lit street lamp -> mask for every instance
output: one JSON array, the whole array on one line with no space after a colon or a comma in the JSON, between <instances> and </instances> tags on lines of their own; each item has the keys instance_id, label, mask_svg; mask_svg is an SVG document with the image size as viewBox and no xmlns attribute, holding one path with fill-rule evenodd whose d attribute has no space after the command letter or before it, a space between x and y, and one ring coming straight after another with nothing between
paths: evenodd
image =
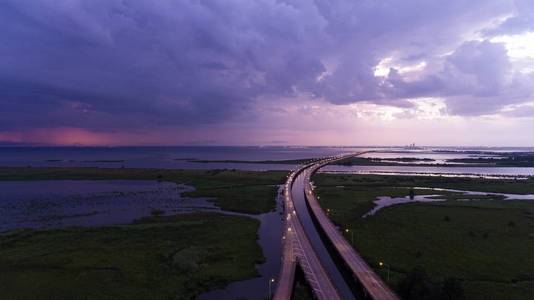
<instances>
[{"instance_id":1,"label":"lit street lamp","mask_svg":"<svg viewBox=\"0 0 534 300\"><path fill-rule=\"evenodd\" d=\"M271 300L272 288L272 284L274 283L275 279L273 278L272 277L269 281L269 290L268 299Z\"/></svg>"},{"instance_id":2,"label":"lit street lamp","mask_svg":"<svg viewBox=\"0 0 534 300\"><path fill-rule=\"evenodd\" d=\"M354 247L354 232L350 230L348 228L344 230L346 231L344 232L349 233L350 231L351 235L351 243Z\"/></svg>"},{"instance_id":3,"label":"lit street lamp","mask_svg":"<svg viewBox=\"0 0 534 300\"><path fill-rule=\"evenodd\" d=\"M379 264L380 267L386 266L387 270L387 281L389 284L390 272L390 265L388 264L383 263L385 262L380 261Z\"/></svg>"}]
</instances>

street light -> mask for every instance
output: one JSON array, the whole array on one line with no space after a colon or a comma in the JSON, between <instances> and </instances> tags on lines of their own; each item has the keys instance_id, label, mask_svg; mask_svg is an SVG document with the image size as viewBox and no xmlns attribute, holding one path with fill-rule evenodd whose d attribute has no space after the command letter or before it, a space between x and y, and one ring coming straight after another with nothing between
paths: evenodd
<instances>
[{"instance_id":1,"label":"street light","mask_svg":"<svg viewBox=\"0 0 534 300\"><path fill-rule=\"evenodd\" d=\"M268 287L269 285L269 290L268 299L270 300L271 298L272 290L271 292L272 288L272 284L276 281L274 280L276 279L272 278L269 280Z\"/></svg>"},{"instance_id":2,"label":"street light","mask_svg":"<svg viewBox=\"0 0 534 300\"><path fill-rule=\"evenodd\" d=\"M354 245L354 232L350 230L348 228L344 230L346 231L344 232L349 233L350 231L351 235L351 244Z\"/></svg>"},{"instance_id":3,"label":"street light","mask_svg":"<svg viewBox=\"0 0 534 300\"><path fill-rule=\"evenodd\" d=\"M389 284L390 272L390 265L388 264L383 263L385 262L380 261L379 264L380 267L386 266L387 270L387 281Z\"/></svg>"}]
</instances>

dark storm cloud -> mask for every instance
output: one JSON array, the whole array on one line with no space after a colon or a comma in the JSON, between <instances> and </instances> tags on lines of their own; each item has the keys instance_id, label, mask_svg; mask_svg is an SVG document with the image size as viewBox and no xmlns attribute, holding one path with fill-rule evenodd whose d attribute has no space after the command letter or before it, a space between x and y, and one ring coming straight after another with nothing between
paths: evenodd
<instances>
[{"instance_id":1,"label":"dark storm cloud","mask_svg":"<svg viewBox=\"0 0 534 300\"><path fill-rule=\"evenodd\" d=\"M166 7L140 5L133 7L120 1L17 1L2 8L5 47L0 50L3 58L2 80L3 117L10 118L6 111L30 108L50 114L49 118L22 118L17 118L14 123L22 126L24 122L52 125L56 122L64 122L71 126L121 126L133 119L153 123L186 123L218 120L239 109L242 104L257 92L247 85L246 69L225 69L224 64L236 63L236 54L219 40L225 35L217 31L220 16L211 18L201 15L210 13L199 8L170 4Z\"/></svg>"},{"instance_id":2,"label":"dark storm cloud","mask_svg":"<svg viewBox=\"0 0 534 300\"><path fill-rule=\"evenodd\" d=\"M509 76L501 77L511 72L506 54L500 46L485 42L461 45L464 34L504 15L510 15L514 7L512 2L499 0L475 1L455 0L444 3L438 0L378 1L275 0L237 1L163 0L159 1L79 0L4 0L0 5L0 129L68 126L95 129L120 129L175 125L183 126L216 123L236 116L249 114L258 98L264 99L293 96L303 93L338 104L365 101L401 106L409 105L404 99L408 97L449 96L454 99L495 98L511 88ZM383 57L393 56L401 63L442 59L442 53L457 49L443 61L443 66L416 82L408 82L393 69L385 80L374 76L374 68ZM477 113L477 108L461 109L452 99L458 113ZM497 62L491 66L485 65L488 61Z\"/></svg>"}]
</instances>

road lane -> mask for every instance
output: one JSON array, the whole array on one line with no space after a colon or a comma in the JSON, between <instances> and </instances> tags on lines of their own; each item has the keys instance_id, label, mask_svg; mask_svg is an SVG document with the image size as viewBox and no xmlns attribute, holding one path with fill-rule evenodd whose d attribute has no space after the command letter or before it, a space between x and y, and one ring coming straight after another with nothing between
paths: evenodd
<instances>
[{"instance_id":1,"label":"road lane","mask_svg":"<svg viewBox=\"0 0 534 300\"><path fill-rule=\"evenodd\" d=\"M307 171L305 171L295 178L292 191L293 201L300 221L308 237L313 248L327 272L329 276L332 280L342 299L347 300L351 300L355 299L352 291L336 264L331 254L324 243L322 238L313 220L310 212L307 206L304 191L304 184Z\"/></svg>"},{"instance_id":2,"label":"road lane","mask_svg":"<svg viewBox=\"0 0 534 300\"><path fill-rule=\"evenodd\" d=\"M297 262L302 269L306 280L310 286L316 298L322 300L331 300L341 299L326 271L322 265L308 238L295 209L291 192L295 178L304 170L312 165L307 165L289 175L284 188L284 223L283 248L284 246L281 270L277 285L273 299L282 300L286 300L290 298L294 284L295 270Z\"/></svg>"},{"instance_id":3,"label":"road lane","mask_svg":"<svg viewBox=\"0 0 534 300\"><path fill-rule=\"evenodd\" d=\"M305 177L305 195L312 212L328 238L345 263L349 268L354 276L363 287L365 291L372 299L379 300L394 300L399 299L393 292L363 259L342 235L342 234L328 217L325 212L321 207L313 190L312 184L310 180L311 176L322 167L332 162L352 157L363 153L347 155L321 161L316 163L310 168Z\"/></svg>"},{"instance_id":4,"label":"road lane","mask_svg":"<svg viewBox=\"0 0 534 300\"><path fill-rule=\"evenodd\" d=\"M299 195L304 194L304 200L309 206L311 212L316 219L319 227L325 234L357 282L363 289L365 295L372 299L383 300L395 300L399 299L372 269L367 264L347 241L323 211L313 191L313 187L310 178L320 168L332 162L341 160L365 153L361 153L331 157L315 161L304 166L289 175L284 188L284 229L283 242L284 246L281 270L274 296L278 300L285 300L290 299L294 283L295 271L298 264L302 268L306 280L310 286L316 298L321 299L349 299L353 298L352 294L346 294L342 287L347 284L342 277L335 276L339 272L335 266L333 271L324 267L325 258L321 261L317 252L325 248L320 238L313 241L318 241L321 245L313 247L310 238L311 233L304 228L301 218L309 216L307 208L297 208L295 201ZM315 227L314 223L305 225ZM326 257L331 258L327 252Z\"/></svg>"}]
</instances>

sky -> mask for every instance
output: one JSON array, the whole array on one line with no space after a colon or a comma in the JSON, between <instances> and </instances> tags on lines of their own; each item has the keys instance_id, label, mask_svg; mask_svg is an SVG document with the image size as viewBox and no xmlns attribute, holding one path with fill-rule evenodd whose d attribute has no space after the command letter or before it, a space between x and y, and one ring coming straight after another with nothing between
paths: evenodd
<instances>
[{"instance_id":1,"label":"sky","mask_svg":"<svg viewBox=\"0 0 534 300\"><path fill-rule=\"evenodd\" d=\"M534 146L534 0L253 0L2 0L0 4L0 145L87 145L96 146L153 145L403 145L411 143L442 146Z\"/></svg>"}]
</instances>

